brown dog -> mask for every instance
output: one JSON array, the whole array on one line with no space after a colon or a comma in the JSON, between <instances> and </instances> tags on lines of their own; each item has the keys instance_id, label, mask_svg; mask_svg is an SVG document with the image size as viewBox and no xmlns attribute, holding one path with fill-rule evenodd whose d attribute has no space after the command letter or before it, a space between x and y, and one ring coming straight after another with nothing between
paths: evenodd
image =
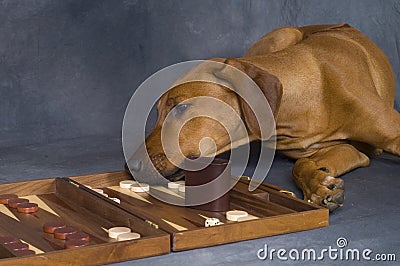
<instances>
[{"instance_id":1,"label":"brown dog","mask_svg":"<svg viewBox=\"0 0 400 266\"><path fill-rule=\"evenodd\" d=\"M389 61L381 50L369 39L359 31L345 24L339 25L320 25L301 27L286 27L277 29L266 35L250 47L244 57L235 59L218 59L244 72L258 84L270 105L276 122L277 150L292 158L297 159L293 169L294 178L302 190L305 199L333 210L342 205L344 198L344 181L337 177L356 168L369 166L369 159L363 152L372 151L376 154L384 150L400 156L400 114L393 108L394 100L394 76ZM190 104L179 105L183 101L198 96L208 96L216 98L230 105L245 122L251 140L260 139L260 130L253 114L245 103L233 92L220 85L199 81L178 85L164 94L158 104L158 119L155 128L146 140L147 151L153 164L159 172L165 176L173 175L178 169L166 157L161 144L161 127L167 115L173 107L178 107L179 112L194 112L201 107L194 99ZM179 143L182 153L186 156L200 155L199 142L205 137L211 137L215 142L218 154L242 144L244 139L230 140L224 127L216 121L210 118L198 117L185 124L179 135ZM133 173L144 170L147 166L140 162L141 151L134 154L131 169Z\"/></svg>"}]
</instances>

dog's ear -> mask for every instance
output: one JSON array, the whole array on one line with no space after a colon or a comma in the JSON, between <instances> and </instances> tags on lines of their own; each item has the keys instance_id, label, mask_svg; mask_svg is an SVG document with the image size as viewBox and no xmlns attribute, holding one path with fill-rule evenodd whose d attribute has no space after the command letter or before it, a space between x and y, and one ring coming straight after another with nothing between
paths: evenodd
<instances>
[{"instance_id":1,"label":"dog's ear","mask_svg":"<svg viewBox=\"0 0 400 266\"><path fill-rule=\"evenodd\" d=\"M273 118L270 118L276 120L283 92L282 86L278 78L264 70L247 61L239 59L226 59L224 63L236 68L248 75L258 86L267 100L273 114ZM238 96L245 122L250 132L259 139L266 140L270 138L273 133L272 129L270 127L274 121L268 121L268 118L263 118L262 125L258 123L255 114L245 100ZM217 76L226 80L230 81L236 91L249 89L243 82L236 80L237 76L227 69L225 68L213 73ZM263 128L263 132L269 132L266 136L261 136L261 131L260 126L264 126L267 128Z\"/></svg>"},{"instance_id":2,"label":"dog's ear","mask_svg":"<svg viewBox=\"0 0 400 266\"><path fill-rule=\"evenodd\" d=\"M167 91L162 95L158 101L157 106L157 114L156 127L157 125L161 126L162 123L167 115L169 110L168 108L171 104L172 105L169 101L168 97L169 91Z\"/></svg>"}]
</instances>

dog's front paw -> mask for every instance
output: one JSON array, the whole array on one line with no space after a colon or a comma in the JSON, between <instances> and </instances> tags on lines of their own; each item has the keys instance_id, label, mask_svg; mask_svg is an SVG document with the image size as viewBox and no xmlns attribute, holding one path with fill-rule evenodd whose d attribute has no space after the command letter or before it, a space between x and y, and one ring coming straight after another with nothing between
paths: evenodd
<instances>
[{"instance_id":1,"label":"dog's front paw","mask_svg":"<svg viewBox=\"0 0 400 266\"><path fill-rule=\"evenodd\" d=\"M309 187L307 190L307 193L305 193L305 199L310 201L318 205L328 208L331 212L335 210L339 207L343 205L344 199L344 181L339 178L335 178L331 176L322 177L313 179L314 182L310 182Z\"/></svg>"}]
</instances>

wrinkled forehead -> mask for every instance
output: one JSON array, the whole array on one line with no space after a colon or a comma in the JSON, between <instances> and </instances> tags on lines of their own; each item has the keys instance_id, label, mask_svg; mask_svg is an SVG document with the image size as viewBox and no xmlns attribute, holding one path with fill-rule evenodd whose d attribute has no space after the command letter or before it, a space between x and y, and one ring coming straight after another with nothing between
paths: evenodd
<instances>
[{"instance_id":1,"label":"wrinkled forehead","mask_svg":"<svg viewBox=\"0 0 400 266\"><path fill-rule=\"evenodd\" d=\"M179 78L170 86L171 88L184 83L195 81L201 81L215 83L223 85L228 87L232 85L229 76L233 76L238 73L234 72L241 72L235 68L220 61L215 61L216 59L208 60L199 62L199 64L192 68Z\"/></svg>"},{"instance_id":2,"label":"wrinkled forehead","mask_svg":"<svg viewBox=\"0 0 400 266\"><path fill-rule=\"evenodd\" d=\"M201 96L213 96L217 98L225 94L230 92L234 89L231 76L236 74L240 71L232 67L221 62L218 62L209 60L207 61L203 61L184 74L171 85L163 97L167 97L170 99L176 99L178 102L192 97Z\"/></svg>"},{"instance_id":3,"label":"wrinkled forehead","mask_svg":"<svg viewBox=\"0 0 400 266\"><path fill-rule=\"evenodd\" d=\"M216 83L228 86L231 84L225 79L221 79L218 74L222 70L227 68L227 67L231 68L231 67L221 62L217 62L212 60L205 61L201 61L198 65L194 67L179 78L169 87L172 88L181 84L194 81L200 81Z\"/></svg>"},{"instance_id":4,"label":"wrinkled forehead","mask_svg":"<svg viewBox=\"0 0 400 266\"><path fill-rule=\"evenodd\" d=\"M189 82L181 84L172 88L168 92L165 96L169 99L173 99L177 102L180 102L184 100L200 96L208 96L218 98L230 92L230 90L226 87L222 85L211 82L201 81L192 81L194 82Z\"/></svg>"}]
</instances>

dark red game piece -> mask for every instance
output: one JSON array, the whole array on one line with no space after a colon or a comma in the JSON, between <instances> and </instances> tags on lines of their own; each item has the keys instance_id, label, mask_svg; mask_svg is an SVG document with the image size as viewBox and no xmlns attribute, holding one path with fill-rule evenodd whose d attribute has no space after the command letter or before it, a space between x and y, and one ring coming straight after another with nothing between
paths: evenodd
<instances>
[{"instance_id":1,"label":"dark red game piece","mask_svg":"<svg viewBox=\"0 0 400 266\"><path fill-rule=\"evenodd\" d=\"M66 240L75 240L77 239L82 240L86 240L84 241L89 242L90 238L91 237L87 234L83 232L77 232L79 233L71 234L66 236Z\"/></svg>"},{"instance_id":2,"label":"dark red game piece","mask_svg":"<svg viewBox=\"0 0 400 266\"><path fill-rule=\"evenodd\" d=\"M38 204L34 203L30 203L28 202L26 203L22 203L17 205L17 211L21 213L33 213L38 211L39 209Z\"/></svg>"},{"instance_id":3,"label":"dark red game piece","mask_svg":"<svg viewBox=\"0 0 400 266\"><path fill-rule=\"evenodd\" d=\"M6 246L8 249L16 251L17 250L27 250L29 249L29 245L25 243L19 242L15 242L17 243L12 243L6 244Z\"/></svg>"},{"instance_id":4,"label":"dark red game piece","mask_svg":"<svg viewBox=\"0 0 400 266\"><path fill-rule=\"evenodd\" d=\"M17 243L21 241L17 238L12 236L0 236L0 244L4 244Z\"/></svg>"},{"instance_id":5,"label":"dark red game piece","mask_svg":"<svg viewBox=\"0 0 400 266\"><path fill-rule=\"evenodd\" d=\"M27 249L29 250L17 250L12 252L18 257L20 257L30 255L36 254L35 251L31 250Z\"/></svg>"},{"instance_id":6,"label":"dark red game piece","mask_svg":"<svg viewBox=\"0 0 400 266\"><path fill-rule=\"evenodd\" d=\"M79 232L76 229L72 227L66 227L64 228L59 228L55 230L54 231L54 237L58 239L66 239L66 236L72 234Z\"/></svg>"},{"instance_id":7,"label":"dark red game piece","mask_svg":"<svg viewBox=\"0 0 400 266\"><path fill-rule=\"evenodd\" d=\"M60 221L51 221L53 222L48 222L43 225L43 231L47 233L54 233L55 230L61 228L66 228L67 226L64 222Z\"/></svg>"},{"instance_id":8,"label":"dark red game piece","mask_svg":"<svg viewBox=\"0 0 400 266\"><path fill-rule=\"evenodd\" d=\"M8 206L11 208L17 208L18 205L22 203L28 203L29 201L28 199L20 198L13 198L8 200Z\"/></svg>"},{"instance_id":9,"label":"dark red game piece","mask_svg":"<svg viewBox=\"0 0 400 266\"><path fill-rule=\"evenodd\" d=\"M3 204L8 204L9 199L16 198L18 198L18 196L14 194L4 194L0 195L0 203Z\"/></svg>"},{"instance_id":10,"label":"dark red game piece","mask_svg":"<svg viewBox=\"0 0 400 266\"><path fill-rule=\"evenodd\" d=\"M80 239L73 239L71 240L67 240L65 243L64 247L67 249L77 248L87 246L88 244L88 242L84 240Z\"/></svg>"}]
</instances>

